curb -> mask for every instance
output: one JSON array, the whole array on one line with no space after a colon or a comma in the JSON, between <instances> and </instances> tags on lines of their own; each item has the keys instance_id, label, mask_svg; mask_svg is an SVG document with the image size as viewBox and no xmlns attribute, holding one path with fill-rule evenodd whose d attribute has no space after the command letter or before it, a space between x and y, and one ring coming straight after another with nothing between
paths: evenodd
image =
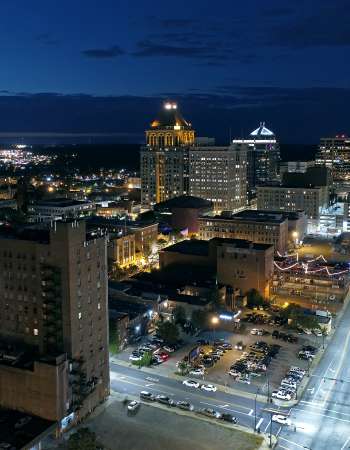
<instances>
[{"instance_id":1,"label":"curb","mask_svg":"<svg viewBox=\"0 0 350 450\"><path fill-rule=\"evenodd\" d=\"M262 433L258 434L250 431L248 428L238 424L231 424L220 421L216 419L211 419L206 417L199 414L195 411L191 412L179 409L175 407L169 407L161 404L157 402L150 402L144 401L138 397L133 395L120 394L111 390L111 396L114 392L114 399L121 402L126 399L135 400L139 401L144 405L148 407L154 407L168 412L172 412L181 416L185 416L215 425L231 430L236 430L249 435L256 437L260 436L263 440L262 444L260 445L259 450L265 450L269 448L269 435ZM276 445L277 439L275 435L272 435L272 448Z\"/></svg>"}]
</instances>

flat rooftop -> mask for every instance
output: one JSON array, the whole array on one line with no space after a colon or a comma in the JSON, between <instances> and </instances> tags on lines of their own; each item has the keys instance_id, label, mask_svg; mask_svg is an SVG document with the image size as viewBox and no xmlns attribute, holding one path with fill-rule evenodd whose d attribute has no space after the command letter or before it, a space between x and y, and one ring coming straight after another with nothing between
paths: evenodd
<instances>
[{"instance_id":1,"label":"flat rooftop","mask_svg":"<svg viewBox=\"0 0 350 450\"><path fill-rule=\"evenodd\" d=\"M30 448L37 444L45 434L50 432L54 424L55 423L36 416L17 411L5 409L0 409L0 448L8 448L3 445L9 444L9 449L15 449Z\"/></svg>"},{"instance_id":2,"label":"flat rooftop","mask_svg":"<svg viewBox=\"0 0 350 450\"><path fill-rule=\"evenodd\" d=\"M209 241L201 240L184 240L166 248L161 251L166 252L173 252L192 255L201 256L207 256L209 252Z\"/></svg>"},{"instance_id":3,"label":"flat rooftop","mask_svg":"<svg viewBox=\"0 0 350 450\"><path fill-rule=\"evenodd\" d=\"M66 207L79 206L87 204L92 204L92 202L90 201L76 200L65 198L56 198L52 199L49 199L36 202L36 206L53 207Z\"/></svg>"},{"instance_id":4,"label":"flat rooftop","mask_svg":"<svg viewBox=\"0 0 350 450\"><path fill-rule=\"evenodd\" d=\"M236 213L226 212L220 215L210 216L202 216L201 219L210 221L211 220L226 220L237 222L252 222L273 223L277 224L282 223L286 220L286 215L280 212L270 212L262 210L246 210Z\"/></svg>"}]
</instances>

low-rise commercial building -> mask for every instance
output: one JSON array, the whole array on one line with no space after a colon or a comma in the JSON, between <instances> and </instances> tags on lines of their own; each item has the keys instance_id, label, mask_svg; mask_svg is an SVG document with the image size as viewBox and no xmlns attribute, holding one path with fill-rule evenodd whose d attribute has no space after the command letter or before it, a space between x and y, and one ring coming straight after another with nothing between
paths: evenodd
<instances>
[{"instance_id":1,"label":"low-rise commercial building","mask_svg":"<svg viewBox=\"0 0 350 450\"><path fill-rule=\"evenodd\" d=\"M81 218L90 215L95 211L96 207L94 203L89 201L85 201L73 200L65 198L54 198L56 199L43 200L31 205L29 205L28 210L29 213L35 221L41 222L64 219Z\"/></svg>"},{"instance_id":2,"label":"low-rise commercial building","mask_svg":"<svg viewBox=\"0 0 350 450\"><path fill-rule=\"evenodd\" d=\"M135 235L131 233L122 233L120 234L111 234L109 238L108 247L108 260L112 263L116 264L120 267L131 266L129 265L135 264L136 259L135 256Z\"/></svg>"},{"instance_id":3,"label":"low-rise commercial building","mask_svg":"<svg viewBox=\"0 0 350 450\"><path fill-rule=\"evenodd\" d=\"M193 240L183 241L166 248L160 252L160 267L164 268L172 265L181 266L191 265L195 266L210 267L216 272L218 284L229 285L234 289L239 289L243 294L253 288L257 289L262 295L268 296L273 273L273 257L274 249L273 245L267 244L260 244L245 240L239 239L230 239L214 238L209 241L201 240Z\"/></svg>"},{"instance_id":4,"label":"low-rise commercial building","mask_svg":"<svg viewBox=\"0 0 350 450\"><path fill-rule=\"evenodd\" d=\"M275 250L283 254L287 251L288 245L288 219L283 213L277 212L270 212L251 210L245 210L236 214L224 214L212 217L208 216L201 217L199 220L199 235L200 239L224 238L239 239L245 239L257 243L265 243L274 245Z\"/></svg>"}]
</instances>

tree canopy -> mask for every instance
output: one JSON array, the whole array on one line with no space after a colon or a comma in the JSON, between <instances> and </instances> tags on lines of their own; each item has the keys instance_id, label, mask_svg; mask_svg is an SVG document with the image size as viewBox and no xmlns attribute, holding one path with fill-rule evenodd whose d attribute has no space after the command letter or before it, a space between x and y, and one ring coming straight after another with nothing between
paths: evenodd
<instances>
[{"instance_id":1,"label":"tree canopy","mask_svg":"<svg viewBox=\"0 0 350 450\"><path fill-rule=\"evenodd\" d=\"M170 321L164 320L166 321L159 321L157 324L157 335L164 340L166 344L173 345L178 341L179 337L179 332L178 328L176 324Z\"/></svg>"}]
</instances>

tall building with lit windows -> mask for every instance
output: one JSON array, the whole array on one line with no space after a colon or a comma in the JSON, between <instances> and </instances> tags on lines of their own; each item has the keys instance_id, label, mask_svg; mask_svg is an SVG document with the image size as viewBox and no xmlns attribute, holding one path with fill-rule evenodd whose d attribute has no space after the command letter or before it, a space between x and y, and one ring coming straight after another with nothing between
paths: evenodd
<instances>
[{"instance_id":1,"label":"tall building with lit windows","mask_svg":"<svg viewBox=\"0 0 350 450\"><path fill-rule=\"evenodd\" d=\"M142 147L141 152L141 162L140 166L141 174L141 197L142 207L146 209L150 208L155 204L181 195L188 194L189 188L188 163L189 165L188 156L189 148L194 145L195 132L192 128L191 124L183 118L175 102L165 102L157 119L152 122L149 130L146 131L146 146Z\"/></svg>"},{"instance_id":2,"label":"tall building with lit windows","mask_svg":"<svg viewBox=\"0 0 350 450\"><path fill-rule=\"evenodd\" d=\"M330 169L332 174L333 180L336 182L350 181L350 138L343 134L328 138L322 138L320 141L318 152L316 156L316 165L324 165Z\"/></svg>"},{"instance_id":3,"label":"tall building with lit windows","mask_svg":"<svg viewBox=\"0 0 350 450\"><path fill-rule=\"evenodd\" d=\"M247 144L247 186L249 199L256 198L256 186L268 183L279 181L279 175L280 153L279 144L274 132L270 130L266 127L264 122L261 122L258 128L252 131L247 138L241 139L233 139L232 144Z\"/></svg>"},{"instance_id":4,"label":"tall building with lit windows","mask_svg":"<svg viewBox=\"0 0 350 450\"><path fill-rule=\"evenodd\" d=\"M68 420L73 423L83 417L103 401L109 394L108 310L107 305L107 268L106 237L100 232L86 232L85 221L55 222L51 225L0 229L0 406L29 413L61 424Z\"/></svg>"},{"instance_id":5,"label":"tall building with lit windows","mask_svg":"<svg viewBox=\"0 0 350 450\"><path fill-rule=\"evenodd\" d=\"M244 209L247 204L247 190L246 185L247 165L247 148L245 144L235 144L237 145L214 147L208 146L191 148L189 152L189 188L190 195L212 201L215 212L220 212L225 210L234 211L238 211Z\"/></svg>"}]
</instances>

